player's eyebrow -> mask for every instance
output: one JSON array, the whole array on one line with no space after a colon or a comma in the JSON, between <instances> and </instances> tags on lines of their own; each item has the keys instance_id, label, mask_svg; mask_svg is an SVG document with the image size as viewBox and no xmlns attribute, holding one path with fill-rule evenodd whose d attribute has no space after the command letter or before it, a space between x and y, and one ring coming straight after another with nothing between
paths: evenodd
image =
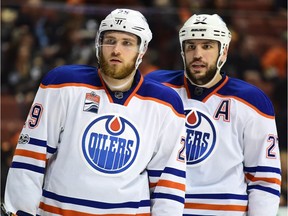
<instances>
[{"instance_id":1,"label":"player's eyebrow","mask_svg":"<svg viewBox=\"0 0 288 216\"><path fill-rule=\"evenodd\" d=\"M129 33L124 33L122 37L122 33L120 37L122 38L120 40L134 41L137 42L137 37L133 37L135 36ZM108 38L109 39L116 39L119 37L116 37L112 34L114 33L116 33L112 31L110 32L106 32L103 37L104 39Z\"/></svg>"},{"instance_id":2,"label":"player's eyebrow","mask_svg":"<svg viewBox=\"0 0 288 216\"><path fill-rule=\"evenodd\" d=\"M187 40L186 42L190 44L194 44L197 42L195 41L200 41L201 44L216 44L219 42L212 40L204 40L200 39L202 40L198 39L200 40L195 39L197 40L194 39L192 40Z\"/></svg>"}]
</instances>

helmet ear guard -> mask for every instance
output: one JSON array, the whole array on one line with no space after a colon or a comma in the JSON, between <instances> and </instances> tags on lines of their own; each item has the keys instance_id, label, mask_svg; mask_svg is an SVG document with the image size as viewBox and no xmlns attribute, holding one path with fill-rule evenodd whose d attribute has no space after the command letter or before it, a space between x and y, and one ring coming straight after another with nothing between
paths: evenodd
<instances>
[{"instance_id":1,"label":"helmet ear guard","mask_svg":"<svg viewBox=\"0 0 288 216\"><path fill-rule=\"evenodd\" d=\"M150 29L146 19L139 11L128 9L116 9L111 12L101 23L98 30L95 41L96 55L99 62L99 56L101 49L100 47L102 42L101 39L102 36L105 31L118 31L131 33L139 37L140 39L139 53L136 62L135 66L137 69L139 65L142 61L142 58L145 53L147 49L148 45L152 38L152 33Z\"/></svg>"}]
</instances>

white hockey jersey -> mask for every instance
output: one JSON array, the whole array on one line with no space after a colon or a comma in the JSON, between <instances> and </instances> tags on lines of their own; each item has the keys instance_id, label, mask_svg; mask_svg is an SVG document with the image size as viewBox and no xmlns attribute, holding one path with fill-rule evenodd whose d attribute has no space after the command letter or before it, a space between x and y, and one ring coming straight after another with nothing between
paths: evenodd
<instances>
[{"instance_id":1,"label":"white hockey jersey","mask_svg":"<svg viewBox=\"0 0 288 216\"><path fill-rule=\"evenodd\" d=\"M223 75L221 81L217 85L210 89L193 86L184 75L183 71L158 70L149 74L145 78L153 79L173 88L182 97L186 116L186 154L187 164L186 195L184 215L189 216L219 215L232 216L276 216L279 203L281 179L278 140L274 112L271 101L264 94L261 90L243 81Z\"/></svg>"},{"instance_id":2,"label":"white hockey jersey","mask_svg":"<svg viewBox=\"0 0 288 216\"><path fill-rule=\"evenodd\" d=\"M132 89L127 92L112 92L107 89L96 68L88 66L72 65L58 67L48 73L42 81L20 136L8 176L5 197L5 205L8 211L13 212L20 210L34 215L105 216L117 215L160 216L177 216L182 215L184 206L185 186L185 118L182 100L176 92L169 88L153 81L147 81L137 72Z\"/></svg>"}]
</instances>

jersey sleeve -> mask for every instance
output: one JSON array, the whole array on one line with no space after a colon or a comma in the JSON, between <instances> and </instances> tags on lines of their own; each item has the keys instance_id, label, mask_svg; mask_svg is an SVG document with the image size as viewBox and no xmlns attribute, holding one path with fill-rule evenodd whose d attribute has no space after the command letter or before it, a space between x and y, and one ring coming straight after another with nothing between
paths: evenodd
<instances>
[{"instance_id":1,"label":"jersey sleeve","mask_svg":"<svg viewBox=\"0 0 288 216\"><path fill-rule=\"evenodd\" d=\"M272 216L276 215L278 210L280 198L281 175L280 162L280 158L276 125L274 116L268 115L258 110L257 112L246 112L244 116L247 120L245 124L243 136L244 136L244 168L246 179L248 186L249 203L248 204L248 216L254 216L263 215ZM268 98L264 97L258 99L263 101L262 106L268 111L265 113L274 113L272 104Z\"/></svg>"},{"instance_id":2,"label":"jersey sleeve","mask_svg":"<svg viewBox=\"0 0 288 216\"><path fill-rule=\"evenodd\" d=\"M25 123L21 132L10 169L8 174L4 200L7 211L15 213L19 210L36 216L36 211L39 205L42 189L44 175L46 166L53 158L56 154L59 139L62 128L62 124L65 119L63 106L61 100L61 92L56 88L47 88L42 84L38 90Z\"/></svg>"},{"instance_id":3,"label":"jersey sleeve","mask_svg":"<svg viewBox=\"0 0 288 216\"><path fill-rule=\"evenodd\" d=\"M179 216L183 214L185 191L186 164L185 151L185 123L184 110L182 115L178 117L175 113L163 115L163 124L161 127L161 132L158 137L158 146L153 157L148 166L148 170L152 202L152 215L159 216L166 216L168 215Z\"/></svg>"}]
</instances>

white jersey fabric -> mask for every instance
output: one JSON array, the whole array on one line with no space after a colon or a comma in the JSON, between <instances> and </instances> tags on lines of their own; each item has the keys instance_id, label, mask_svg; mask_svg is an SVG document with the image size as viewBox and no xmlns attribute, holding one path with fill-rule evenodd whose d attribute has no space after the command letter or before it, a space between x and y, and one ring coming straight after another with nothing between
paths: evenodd
<instances>
[{"instance_id":1,"label":"white jersey fabric","mask_svg":"<svg viewBox=\"0 0 288 216\"><path fill-rule=\"evenodd\" d=\"M180 97L171 89L156 82L146 81L138 70L132 88L127 92L112 92L107 89L97 69L89 66L72 65L59 67L49 72L42 81L20 136L11 167L8 176L5 197L5 205L8 211L15 213L19 210L33 215L106 216L112 215L165 216L178 216L183 214L185 190L185 118L183 104Z\"/></svg>"},{"instance_id":2,"label":"white jersey fabric","mask_svg":"<svg viewBox=\"0 0 288 216\"><path fill-rule=\"evenodd\" d=\"M156 80L174 89L182 97L186 116L186 136L187 164L186 195L184 215L189 216L221 215L230 216L241 216L245 215L254 216L276 216L279 203L281 178L279 148L274 112L271 102L261 90L241 80L222 75L222 80L215 86L210 89L193 86L184 75L183 71L158 70L149 74L145 78Z\"/></svg>"}]
</instances>

